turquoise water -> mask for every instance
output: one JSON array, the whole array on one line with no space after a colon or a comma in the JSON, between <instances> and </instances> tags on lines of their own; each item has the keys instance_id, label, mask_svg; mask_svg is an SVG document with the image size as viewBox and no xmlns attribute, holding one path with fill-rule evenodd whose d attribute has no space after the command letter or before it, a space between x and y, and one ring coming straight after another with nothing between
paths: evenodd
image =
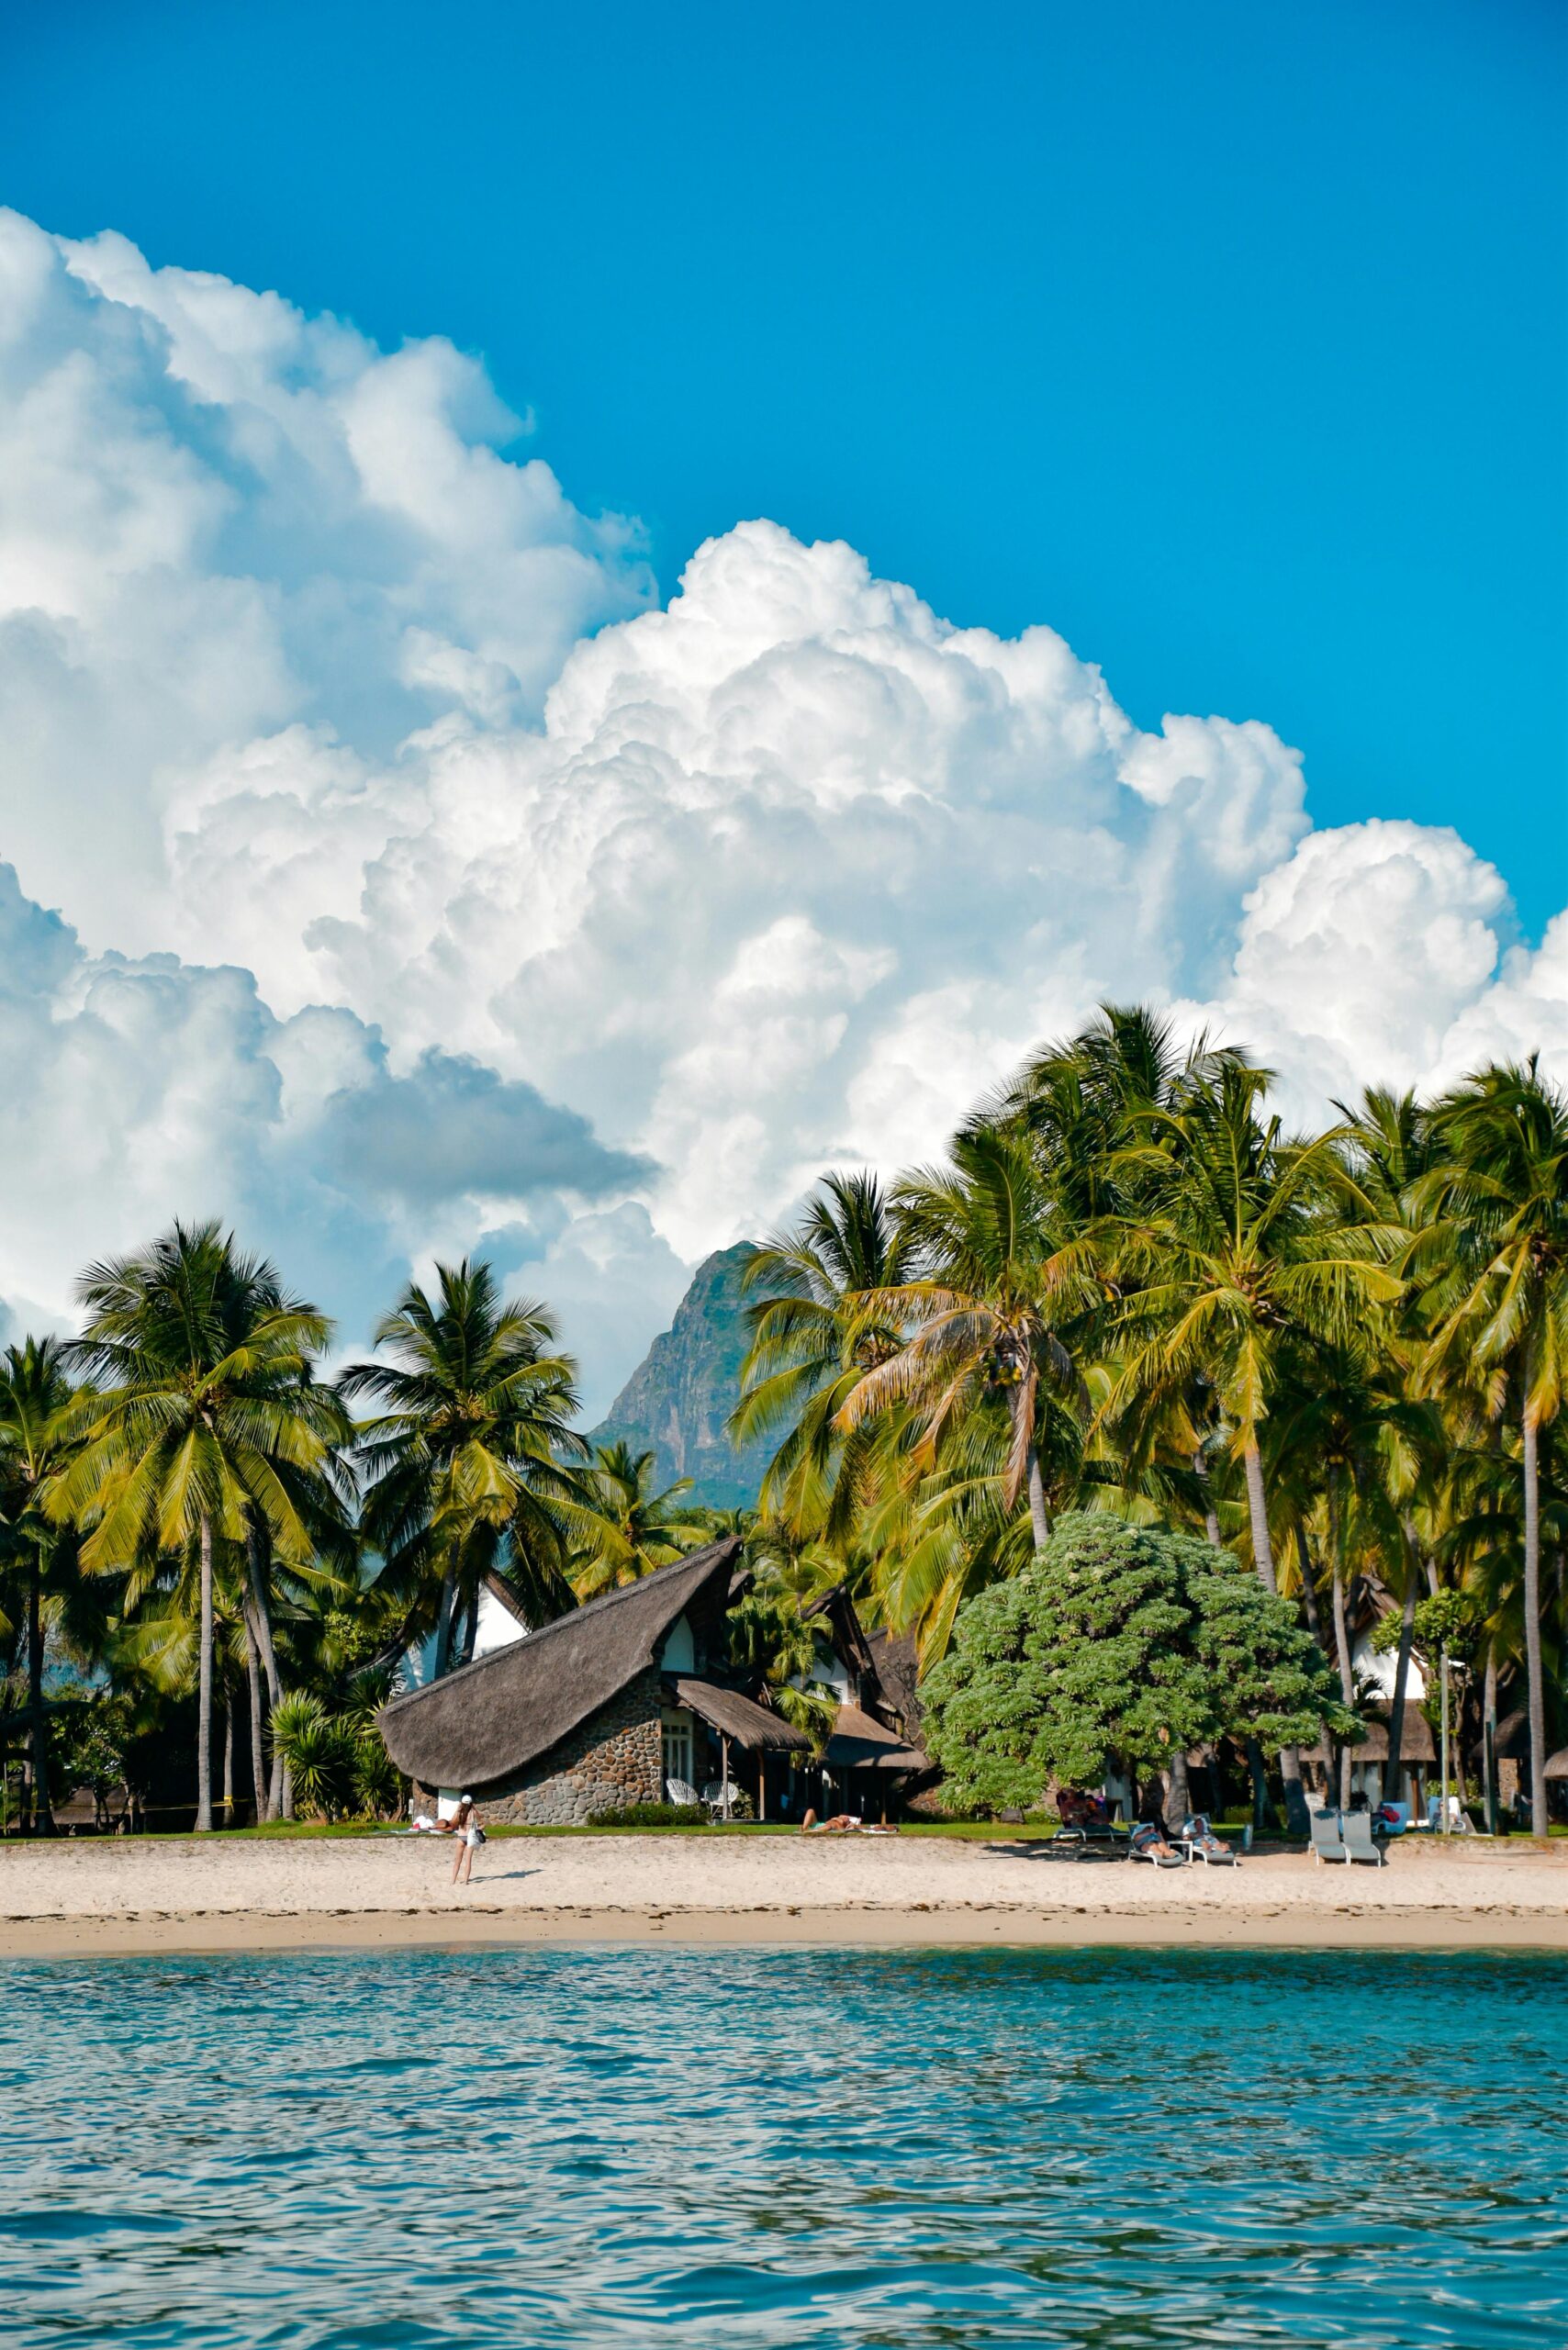
<instances>
[{"instance_id":1,"label":"turquoise water","mask_svg":"<svg viewBox=\"0 0 1568 2350\"><path fill-rule=\"evenodd\" d=\"M1568 2109L1568 1964L1546 1957L1260 1953L790 1953L613 1949L0 1964L0 2324L9 2350L61 2344L419 2350L427 2345L688 2344L689 2350L992 2344L1474 2350L1568 2342L1568 2201L1562 2164Z\"/></svg>"}]
</instances>

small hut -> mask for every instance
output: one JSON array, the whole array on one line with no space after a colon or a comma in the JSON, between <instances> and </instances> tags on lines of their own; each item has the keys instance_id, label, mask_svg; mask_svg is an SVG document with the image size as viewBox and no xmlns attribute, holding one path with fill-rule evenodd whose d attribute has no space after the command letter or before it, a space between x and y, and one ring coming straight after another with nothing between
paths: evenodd
<instances>
[{"instance_id":1,"label":"small hut","mask_svg":"<svg viewBox=\"0 0 1568 2350\"><path fill-rule=\"evenodd\" d=\"M1364 1793L1372 1807L1383 1800L1410 1802L1418 1813L1425 1810L1425 1774L1438 1760L1430 1727L1417 1705L1406 1706L1396 1771L1390 1768L1388 1723L1375 1719L1368 1723L1361 1739L1350 1742L1352 1792ZM1321 1741L1302 1753L1303 1764L1327 1795L1335 1796L1338 1749L1336 1743Z\"/></svg>"},{"instance_id":2,"label":"small hut","mask_svg":"<svg viewBox=\"0 0 1568 2350\"><path fill-rule=\"evenodd\" d=\"M414 1784L416 1800L450 1805L460 1792L472 1793L481 1821L537 1825L581 1824L597 1812L669 1799L670 1789L725 1776L745 1785L763 1812L808 1740L773 1712L725 1684L725 1618L740 1542L727 1538L534 1629L435 1682L392 1699L378 1722L392 1761Z\"/></svg>"}]
</instances>

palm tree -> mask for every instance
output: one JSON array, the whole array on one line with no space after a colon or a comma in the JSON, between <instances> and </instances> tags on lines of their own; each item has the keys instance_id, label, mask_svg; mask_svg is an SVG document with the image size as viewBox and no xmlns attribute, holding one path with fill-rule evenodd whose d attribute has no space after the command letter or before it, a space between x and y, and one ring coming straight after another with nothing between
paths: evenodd
<instances>
[{"instance_id":1,"label":"palm tree","mask_svg":"<svg viewBox=\"0 0 1568 2350\"><path fill-rule=\"evenodd\" d=\"M750 1344L740 1371L741 1400L728 1425L737 1444L782 1432L760 1488L759 1507L806 1539L840 1539L878 1487L874 1436L868 1427L846 1434L838 1426L838 1413L861 1375L897 1352L903 1333L871 1304L901 1278L901 1235L878 1177L863 1172L825 1174L794 1226L769 1238L749 1259L742 1280Z\"/></svg>"},{"instance_id":2,"label":"palm tree","mask_svg":"<svg viewBox=\"0 0 1568 2350\"><path fill-rule=\"evenodd\" d=\"M35 1832L53 1833L48 1761L47 1712L43 1695L44 1601L51 1584L74 1572L76 1542L73 1531L50 1521L43 1499L70 1456L63 1421L73 1393L61 1340L28 1338L21 1347L7 1346L0 1357L0 1516L4 1521L6 1545L19 1557L25 1579L25 1610Z\"/></svg>"},{"instance_id":3,"label":"palm tree","mask_svg":"<svg viewBox=\"0 0 1568 2350\"><path fill-rule=\"evenodd\" d=\"M1465 1356L1491 1381L1495 1414L1510 1411L1520 1429L1523 1518L1523 1607L1531 1754L1531 1827L1538 1837L1547 1834L1545 1695L1540 1619L1540 1433L1560 1412L1568 1345L1568 1098L1540 1077L1534 1058L1525 1065L1495 1066L1478 1071L1440 1099L1431 1113L1432 1132L1444 1158L1412 1184L1412 1208L1432 1219L1411 1250L1411 1263L1423 1275L1432 1335L1424 1367L1429 1381L1450 1375Z\"/></svg>"},{"instance_id":4,"label":"palm tree","mask_svg":"<svg viewBox=\"0 0 1568 2350\"><path fill-rule=\"evenodd\" d=\"M1120 1177L1139 1206L1117 1220L1114 1264L1124 1295L1114 1318L1125 1349L1106 1409L1113 1415L1130 1406L1140 1393L1164 1394L1197 1377L1208 1382L1243 1468L1255 1566L1267 1591L1278 1591L1261 1448L1262 1427L1282 1393L1303 1341L1348 1346L1403 1293L1403 1281L1377 1259L1370 1201L1356 1186L1338 1151L1341 1129L1303 1144L1284 1141L1277 1116L1262 1116L1269 1073L1226 1058L1191 1089L1178 1106L1137 1113L1135 1138L1120 1155ZM1305 1817L1298 1760L1289 1751L1282 1756L1288 1809L1296 1827Z\"/></svg>"},{"instance_id":5,"label":"palm tree","mask_svg":"<svg viewBox=\"0 0 1568 2350\"><path fill-rule=\"evenodd\" d=\"M1122 1153L1124 1178L1139 1194L1140 1212L1119 1220L1115 1270L1126 1289L1115 1319L1128 1344L1111 1408L1196 1377L1209 1382L1244 1465L1254 1560L1266 1589L1277 1589L1260 1436L1299 1338L1347 1345L1402 1294L1403 1282L1376 1258L1364 1227L1372 1211L1338 1155L1340 1128L1305 1143L1285 1143L1277 1116L1260 1116L1269 1073L1231 1062L1190 1095L1182 1107L1140 1114L1141 1137Z\"/></svg>"},{"instance_id":6,"label":"palm tree","mask_svg":"<svg viewBox=\"0 0 1568 2350\"><path fill-rule=\"evenodd\" d=\"M560 1506L572 1546L568 1575L580 1602L633 1582L711 1539L710 1528L699 1516L685 1516L679 1505L691 1489L693 1480L684 1477L657 1491L654 1450L633 1453L627 1442L620 1440L597 1449L594 1461L582 1479L585 1501L565 1500Z\"/></svg>"},{"instance_id":7,"label":"palm tree","mask_svg":"<svg viewBox=\"0 0 1568 2350\"><path fill-rule=\"evenodd\" d=\"M1003 1507L1011 1514L1026 1493L1034 1549L1042 1550L1050 1533L1041 1462L1041 1417L1052 1408L1081 1417L1081 1385L1064 1337L1101 1298L1092 1245L1077 1224L1058 1207L1025 1136L983 1124L956 1137L951 1166L905 1178L894 1195L904 1261L913 1274L869 1296L867 1309L907 1333L899 1349L861 1374L838 1409L835 1425L846 1435L890 1407L910 1407L916 1434L908 1457L915 1473L929 1473L949 1428L991 1400L1003 1404L1008 1431L1002 1484Z\"/></svg>"},{"instance_id":8,"label":"palm tree","mask_svg":"<svg viewBox=\"0 0 1568 2350\"><path fill-rule=\"evenodd\" d=\"M465 1619L471 1642L481 1581L487 1572L503 1569L534 1622L558 1615L575 1604L566 1575L563 1505L582 1500L581 1483L567 1463L586 1448L570 1426L577 1408L576 1362L559 1350L555 1326L546 1308L533 1301L501 1301L490 1266L465 1259L455 1266L437 1265L434 1292L412 1283L377 1329L375 1342L394 1359L353 1365L340 1382L346 1396L371 1395L385 1408L361 1427L361 1459L367 1481L362 1516L363 1534L381 1557L380 1589L404 1604L402 1636L435 1629L435 1673L448 1670L457 1630Z\"/></svg>"},{"instance_id":9,"label":"palm tree","mask_svg":"<svg viewBox=\"0 0 1568 2350\"><path fill-rule=\"evenodd\" d=\"M108 1571L162 1553L196 1553L199 1572L197 1830L210 1830L215 1555L220 1542L242 1548L252 1527L261 1525L277 1556L306 1567L313 1553L311 1517L301 1505L301 1484L326 1487L349 1424L337 1397L313 1378L313 1360L329 1344L332 1326L315 1307L286 1294L271 1264L237 1253L231 1237L215 1222L173 1230L139 1253L89 1268L77 1290L87 1316L83 1337L68 1349L99 1387L74 1405L67 1422L81 1449L48 1497L51 1514L86 1528L81 1561L88 1572Z\"/></svg>"}]
</instances>

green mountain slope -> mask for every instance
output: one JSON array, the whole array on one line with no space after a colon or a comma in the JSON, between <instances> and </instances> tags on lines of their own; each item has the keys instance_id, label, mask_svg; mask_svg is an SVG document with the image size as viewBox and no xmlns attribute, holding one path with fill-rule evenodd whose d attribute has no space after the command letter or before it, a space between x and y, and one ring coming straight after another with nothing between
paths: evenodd
<instances>
[{"instance_id":1,"label":"green mountain slope","mask_svg":"<svg viewBox=\"0 0 1568 2350\"><path fill-rule=\"evenodd\" d=\"M623 1438L639 1449L655 1449L661 1485L685 1475L694 1479L693 1500L714 1508L753 1505L771 1447L756 1443L736 1452L723 1426L738 1397L738 1371L746 1346L741 1317L740 1279L755 1248L743 1242L709 1257L699 1268L668 1330L658 1337L590 1439L595 1445Z\"/></svg>"}]
</instances>

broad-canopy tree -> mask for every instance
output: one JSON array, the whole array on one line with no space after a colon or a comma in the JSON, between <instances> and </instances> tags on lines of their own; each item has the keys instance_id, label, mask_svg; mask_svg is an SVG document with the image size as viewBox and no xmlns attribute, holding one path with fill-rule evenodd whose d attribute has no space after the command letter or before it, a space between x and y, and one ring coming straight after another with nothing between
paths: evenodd
<instances>
[{"instance_id":1,"label":"broad-canopy tree","mask_svg":"<svg viewBox=\"0 0 1568 2350\"><path fill-rule=\"evenodd\" d=\"M1341 1703L1327 1661L1289 1608L1230 1555L1194 1536L1096 1514L1074 1513L1060 1517L1047 1547L1012 1581L979 1594L961 1615L952 1645L924 1684L926 1741L958 1801L993 1807L1038 1806L1049 1783L1093 1787L1117 1760L1139 1775L1169 1767L1173 1754L1230 1736L1282 1746L1314 1737L1324 1720L1339 1735L1354 1735L1358 1718Z\"/></svg>"}]
</instances>

